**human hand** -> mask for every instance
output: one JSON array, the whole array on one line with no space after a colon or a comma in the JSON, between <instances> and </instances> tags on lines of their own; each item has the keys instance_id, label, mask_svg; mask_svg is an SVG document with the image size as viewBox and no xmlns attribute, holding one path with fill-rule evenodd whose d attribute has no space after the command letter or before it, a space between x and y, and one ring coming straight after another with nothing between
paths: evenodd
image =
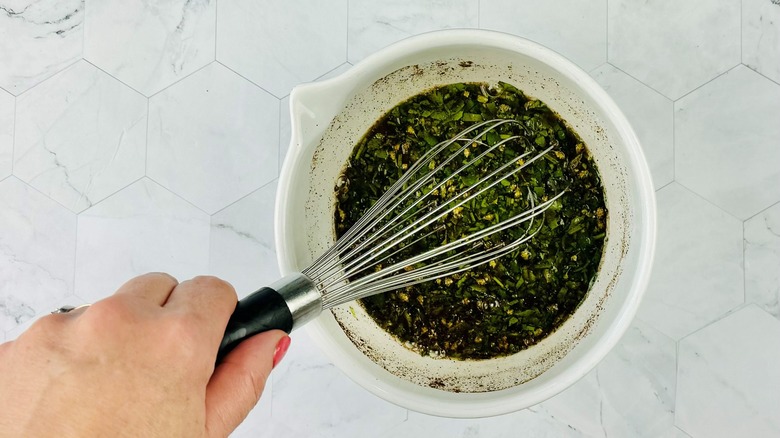
<instances>
[{"instance_id":1,"label":"human hand","mask_svg":"<svg viewBox=\"0 0 780 438\"><path fill-rule=\"evenodd\" d=\"M223 437L233 431L257 403L272 367L281 359L289 344L289 337L280 330L265 332L243 342L215 367L215 357L228 320L237 303L236 293L228 283L213 277L199 277L180 283L167 274L151 273L130 280L113 295L88 307L61 314L48 315L38 320L16 340L0 345L0 436L64 436Z\"/></svg>"}]
</instances>

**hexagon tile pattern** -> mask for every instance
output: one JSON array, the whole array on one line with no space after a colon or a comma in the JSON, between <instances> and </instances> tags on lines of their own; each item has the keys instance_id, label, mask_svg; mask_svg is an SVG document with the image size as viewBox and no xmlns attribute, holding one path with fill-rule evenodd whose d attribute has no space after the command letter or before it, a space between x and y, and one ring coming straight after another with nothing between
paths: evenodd
<instances>
[{"instance_id":1,"label":"hexagon tile pattern","mask_svg":"<svg viewBox=\"0 0 780 438\"><path fill-rule=\"evenodd\" d=\"M778 117L780 113L780 86L744 66L739 66L675 103L676 180L735 216L744 220L780 200L780 125Z\"/></svg>"},{"instance_id":2,"label":"hexagon tile pattern","mask_svg":"<svg viewBox=\"0 0 780 438\"><path fill-rule=\"evenodd\" d=\"M76 242L76 215L12 176L0 182L0 269L0 330L9 330L39 314L53 310L52 301L65 297L73 293L74 254Z\"/></svg>"},{"instance_id":3,"label":"hexagon tile pattern","mask_svg":"<svg viewBox=\"0 0 780 438\"><path fill-rule=\"evenodd\" d=\"M695 437L780 437L780 369L777 365L780 361L780 322L755 306L748 306L680 341L679 350L677 411L676 420L679 427Z\"/></svg>"},{"instance_id":4,"label":"hexagon tile pattern","mask_svg":"<svg viewBox=\"0 0 780 438\"><path fill-rule=\"evenodd\" d=\"M283 0L233 0L218 2L218 22L217 60L239 73L280 98L288 94L293 86L312 80L345 62L346 56L347 0L334 0L325 2L317 0L302 0L294 2Z\"/></svg>"},{"instance_id":5,"label":"hexagon tile pattern","mask_svg":"<svg viewBox=\"0 0 780 438\"><path fill-rule=\"evenodd\" d=\"M79 215L76 260L75 293L91 303L111 294L128 279L149 272L167 272L180 279L188 279L206 272L208 264L209 230L209 216L203 212L149 179L143 178Z\"/></svg>"},{"instance_id":6,"label":"hexagon tile pattern","mask_svg":"<svg viewBox=\"0 0 780 438\"><path fill-rule=\"evenodd\" d=\"M673 183L658 191L657 197L658 211L658 228L656 258L647 291L638 313L639 317L675 340L679 339L743 303L742 234L742 223L736 219L677 184Z\"/></svg>"},{"instance_id":7,"label":"hexagon tile pattern","mask_svg":"<svg viewBox=\"0 0 780 438\"><path fill-rule=\"evenodd\" d=\"M147 96L153 94L215 59L216 0L170 0L162 2L147 2L116 0L100 0L89 3L86 19L84 57L109 73Z\"/></svg>"},{"instance_id":8,"label":"hexagon tile pattern","mask_svg":"<svg viewBox=\"0 0 780 438\"><path fill-rule=\"evenodd\" d=\"M14 1L0 4L0 68L0 87L16 95L21 93L59 71L79 58L82 53L85 0L40 0L38 1Z\"/></svg>"},{"instance_id":9,"label":"hexagon tile pattern","mask_svg":"<svg viewBox=\"0 0 780 438\"><path fill-rule=\"evenodd\" d=\"M480 28L503 31L528 38L559 52L586 70L594 69L607 60L607 36L605 32L607 5L606 0L591 0L587 1L569 0L558 1L536 0L518 2L511 0L480 0Z\"/></svg>"},{"instance_id":10,"label":"hexagon tile pattern","mask_svg":"<svg viewBox=\"0 0 780 438\"><path fill-rule=\"evenodd\" d=\"M673 102L662 95L609 64L606 64L591 72L593 77L610 95L618 104L620 108L625 114L638 136L651 172L655 189L660 188L671 182L674 177L673 111Z\"/></svg>"},{"instance_id":11,"label":"hexagon tile pattern","mask_svg":"<svg viewBox=\"0 0 780 438\"><path fill-rule=\"evenodd\" d=\"M147 99L85 61L81 61L17 98L14 174L75 212L83 210L144 175L147 110Z\"/></svg>"},{"instance_id":12,"label":"hexagon tile pattern","mask_svg":"<svg viewBox=\"0 0 780 438\"><path fill-rule=\"evenodd\" d=\"M277 183L275 181L255 191L212 216L211 223L210 252L210 274L229 280L241 297L278 279L280 274L277 262L274 241L274 207Z\"/></svg>"},{"instance_id":13,"label":"hexagon tile pattern","mask_svg":"<svg viewBox=\"0 0 780 438\"><path fill-rule=\"evenodd\" d=\"M724 0L720 1L696 0L681 2L670 0L639 2L628 0L609 0L608 7L608 60L629 74L674 100L740 63L740 0Z\"/></svg>"},{"instance_id":14,"label":"hexagon tile pattern","mask_svg":"<svg viewBox=\"0 0 780 438\"><path fill-rule=\"evenodd\" d=\"M742 59L743 63L780 84L780 54L777 47L780 43L780 2L771 0L742 0Z\"/></svg>"},{"instance_id":15,"label":"hexagon tile pattern","mask_svg":"<svg viewBox=\"0 0 780 438\"><path fill-rule=\"evenodd\" d=\"M404 0L378 3L358 0L349 2L348 42L348 61L354 63L390 44L410 36L425 32L447 28L477 28L479 4L475 0L441 0L422 2L414 0Z\"/></svg>"},{"instance_id":16,"label":"hexagon tile pattern","mask_svg":"<svg viewBox=\"0 0 780 438\"><path fill-rule=\"evenodd\" d=\"M211 214L276 178L278 169L279 101L275 98L218 63L213 63L150 99L147 176Z\"/></svg>"},{"instance_id":17,"label":"hexagon tile pattern","mask_svg":"<svg viewBox=\"0 0 780 438\"><path fill-rule=\"evenodd\" d=\"M274 371L262 400L233 436L326 437L463 436L613 436L679 438L718 436L780 436L780 371L780 123L780 5L777 0L672 1L576 0L451 0L317 1L251 0L0 0L0 341L12 339L57 306L98 301L133 276L149 271L168 271L182 280L205 273L223 276L243 295L278 278L271 221L279 167L290 140L289 91L299 83L332 77L389 43L433 29L476 26L524 36L558 51L589 72L621 106L643 144L658 193L658 251L650 284L636 320L616 347L579 382L545 402L511 414L485 419L443 419L406 411L362 389L334 367L305 332L295 332L289 354Z\"/></svg>"},{"instance_id":18,"label":"hexagon tile pattern","mask_svg":"<svg viewBox=\"0 0 780 438\"><path fill-rule=\"evenodd\" d=\"M766 311L780 319L780 268L780 216L780 202L745 222L744 228L745 252L745 293L747 302L756 303Z\"/></svg>"},{"instance_id":19,"label":"hexagon tile pattern","mask_svg":"<svg viewBox=\"0 0 780 438\"><path fill-rule=\"evenodd\" d=\"M360 437L372 437L378 435L378 431L385 430L405 420L407 410L380 399L359 386L333 365L324 355L305 330L293 332L291 345L284 359L272 374L274 393L272 404L273 417L303 436L316 435L323 438ZM364 421L365 418L371 418L370 422ZM302 416L301 412L309 413ZM301 397L304 392L307 396Z\"/></svg>"},{"instance_id":20,"label":"hexagon tile pattern","mask_svg":"<svg viewBox=\"0 0 780 438\"><path fill-rule=\"evenodd\" d=\"M659 437L673 429L676 367L676 345L674 341L641 321L635 321L621 340L593 370L575 384L554 397L536 406L537 409L587 436L648 437Z\"/></svg>"},{"instance_id":21,"label":"hexagon tile pattern","mask_svg":"<svg viewBox=\"0 0 780 438\"><path fill-rule=\"evenodd\" d=\"M15 113L15 104L14 97L4 91L0 90L0 180L11 174L12 170L13 144L13 137Z\"/></svg>"}]
</instances>

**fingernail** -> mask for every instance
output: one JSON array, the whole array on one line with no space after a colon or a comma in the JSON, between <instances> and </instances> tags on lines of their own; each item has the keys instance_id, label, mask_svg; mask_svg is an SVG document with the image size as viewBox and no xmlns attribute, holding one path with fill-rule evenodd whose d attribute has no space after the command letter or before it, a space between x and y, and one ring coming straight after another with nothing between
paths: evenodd
<instances>
[{"instance_id":1,"label":"fingernail","mask_svg":"<svg viewBox=\"0 0 780 438\"><path fill-rule=\"evenodd\" d=\"M286 353L289 347L291 340L289 336L285 335L277 344L274 352L273 359L273 368L282 360Z\"/></svg>"}]
</instances>

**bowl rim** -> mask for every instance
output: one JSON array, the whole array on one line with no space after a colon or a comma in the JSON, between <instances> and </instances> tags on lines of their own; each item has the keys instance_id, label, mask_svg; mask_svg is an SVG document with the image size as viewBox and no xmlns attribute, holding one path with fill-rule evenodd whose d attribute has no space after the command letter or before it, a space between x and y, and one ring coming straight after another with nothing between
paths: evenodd
<instances>
[{"instance_id":1,"label":"bowl rim","mask_svg":"<svg viewBox=\"0 0 780 438\"><path fill-rule=\"evenodd\" d=\"M649 170L640 143L628 120L614 101L589 74L560 54L528 39L500 32L474 29L452 29L423 33L397 42L367 57L339 76L321 82L298 85L290 93L291 133L290 147L280 173L275 210L275 240L280 271L284 276L295 271L291 234L285 224L287 206L287 192L291 186L294 166L298 158L299 134L295 128L297 107L296 103L302 94L334 88L346 84L382 65L421 50L455 45L488 46L517 52L534 58L548 65L577 83L584 92L591 95L615 126L617 135L624 139L627 159L637 181L638 196L645 201L640 203L635 215L639 217L640 237L636 244L638 248L637 264L647 268L638 270L634 276L630 293L609 328L599 340L567 369L562 371L557 378L533 392L513 395L511 389L489 393L459 394L459 401L434 401L423 394L413 394L378 379L362 367L337 352L339 348L314 321L307 326L307 332L338 368L354 381L374 394L397 405L419 412L444 417L472 418L493 416L516 411L541 402L559 393L583 377L599 363L618 342L629 327L636 313L650 278L655 251L656 223L655 193ZM483 394L495 394L489 398Z\"/></svg>"}]
</instances>

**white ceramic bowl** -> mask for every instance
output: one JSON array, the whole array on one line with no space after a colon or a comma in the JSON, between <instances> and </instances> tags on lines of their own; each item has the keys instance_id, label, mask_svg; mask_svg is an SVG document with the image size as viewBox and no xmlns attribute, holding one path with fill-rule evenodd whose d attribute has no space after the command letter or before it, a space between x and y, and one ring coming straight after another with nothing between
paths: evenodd
<instances>
[{"instance_id":1,"label":"white ceramic bowl","mask_svg":"<svg viewBox=\"0 0 780 438\"><path fill-rule=\"evenodd\" d=\"M619 108L586 73L555 52L527 40L501 33L473 30L451 30L425 34L399 42L365 59L342 75L323 82L301 85L292 91L290 101L292 128L291 144L280 177L276 209L276 242L282 274L301 270L335 241L333 220L334 184L355 144L382 114L402 101L436 85L459 82L508 82L543 102L559 114L583 139L595 159L604 184L609 217L607 239L598 275L582 304L556 331L535 346L511 356L483 361L455 361L423 357L405 348L375 324L360 306L353 303L328 311L307 326L310 334L341 370L371 392L398 405L423 413L453 417L482 417L514 411L539 403L568 387L592 369L620 339L635 314L650 274L655 238L655 201L651 178L637 138Z\"/></svg>"}]
</instances>

